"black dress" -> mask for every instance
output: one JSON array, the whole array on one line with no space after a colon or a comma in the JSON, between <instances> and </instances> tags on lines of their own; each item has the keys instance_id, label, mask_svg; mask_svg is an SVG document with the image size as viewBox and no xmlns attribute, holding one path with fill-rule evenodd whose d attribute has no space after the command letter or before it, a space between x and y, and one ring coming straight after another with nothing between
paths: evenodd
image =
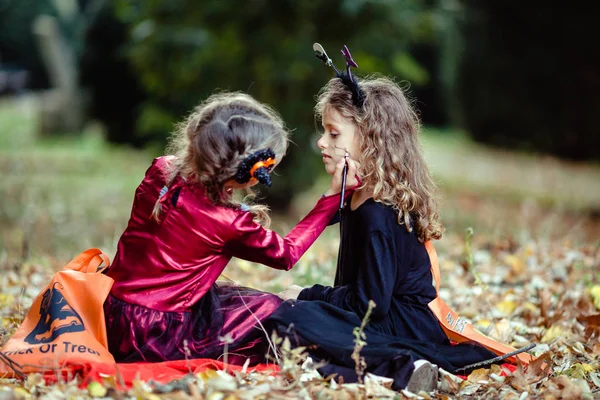
<instances>
[{"instance_id":1,"label":"black dress","mask_svg":"<svg viewBox=\"0 0 600 400\"><path fill-rule=\"evenodd\" d=\"M279 334L288 336L296 346L309 346L312 358L328 361L328 365L320 370L324 374L336 373L344 377L345 382L356 380L355 362L351 357L354 347L353 329L361 324L371 299L376 303L365 329L367 345L360 352L367 364L366 372L394 378L394 389L405 388L417 359L426 359L451 372L470 364L493 358L495 354L476 344L451 345L435 316L426 305L436 297L428 253L423 243L419 242L414 232L408 232L405 226L397 223L397 214L393 208L369 199L355 210L345 207L341 213L341 244L334 287L317 284L302 291L297 300L284 302L266 322L269 329L275 329Z\"/></svg>"}]
</instances>

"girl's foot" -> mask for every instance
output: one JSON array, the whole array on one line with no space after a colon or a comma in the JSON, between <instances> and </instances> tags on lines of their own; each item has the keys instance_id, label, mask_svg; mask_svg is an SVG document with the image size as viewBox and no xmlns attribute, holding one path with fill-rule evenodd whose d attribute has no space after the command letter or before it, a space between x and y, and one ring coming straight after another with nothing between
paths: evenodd
<instances>
[{"instance_id":1,"label":"girl's foot","mask_svg":"<svg viewBox=\"0 0 600 400\"><path fill-rule=\"evenodd\" d=\"M438 373L438 367L426 360L421 359L414 362L415 368L411 377L406 387L407 390L413 393L418 393L419 391L432 392L437 388Z\"/></svg>"}]
</instances>

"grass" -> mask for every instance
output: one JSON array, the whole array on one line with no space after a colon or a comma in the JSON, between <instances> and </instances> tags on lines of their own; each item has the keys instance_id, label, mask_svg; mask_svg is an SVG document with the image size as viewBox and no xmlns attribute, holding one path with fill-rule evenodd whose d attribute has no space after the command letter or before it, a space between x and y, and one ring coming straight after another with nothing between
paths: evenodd
<instances>
[{"instance_id":1,"label":"grass","mask_svg":"<svg viewBox=\"0 0 600 400\"><path fill-rule=\"evenodd\" d=\"M149 164L150 156L142 152L110 146L104 142L99 128L92 126L79 137L46 138L36 139L35 117L32 112L32 99L23 99L23 104L1 104L0 109L0 134L2 145L0 152L0 172L3 177L0 187L0 195L3 200L0 210L0 251L10 258L23 258L49 256L66 260L87 247L103 247L109 252L114 251L116 240L126 225L134 190Z\"/></svg>"},{"instance_id":2,"label":"grass","mask_svg":"<svg viewBox=\"0 0 600 400\"><path fill-rule=\"evenodd\" d=\"M545 207L556 207L575 212L598 212L600 208L600 165L589 163L566 162L546 155L525 154L483 147L467 140L463 135L448 136L439 131L426 131L424 139L426 155L433 173L440 178L442 187L450 191L460 191L467 187L472 187L487 194L513 201L520 201L524 199L533 199Z\"/></svg>"}]
</instances>

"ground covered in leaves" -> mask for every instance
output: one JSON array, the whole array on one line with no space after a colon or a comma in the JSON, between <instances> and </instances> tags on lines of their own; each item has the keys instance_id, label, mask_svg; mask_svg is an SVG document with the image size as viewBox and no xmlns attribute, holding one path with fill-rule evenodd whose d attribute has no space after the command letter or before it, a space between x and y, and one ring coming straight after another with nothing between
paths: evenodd
<instances>
[{"instance_id":1,"label":"ground covered in leaves","mask_svg":"<svg viewBox=\"0 0 600 400\"><path fill-rule=\"evenodd\" d=\"M485 397L513 399L534 398L600 398L600 272L599 268L600 250L597 244L575 245L567 240L543 243L533 240L521 242L511 238L490 241L476 235L466 243L464 237L450 236L440 255L440 266L445 280L440 294L463 316L469 318L477 328L494 338L519 348L535 342L536 346L531 352L542 357L553 367L549 375L537 365L504 377L499 367L476 370L464 381L444 373L435 394L419 394L425 398ZM298 352L294 353L285 343L279 343L282 372L276 376L253 374L238 374L234 376L216 371L194 376L166 385L138 382L130 392L117 394L111 380L79 389L75 383L64 383L47 387L39 377L31 376L25 384L4 381L0 390L0 398L23 397L42 395L46 398L61 398L65 396L116 396L154 399L159 398L185 398L199 396L213 399L269 397L286 398L355 398L363 396L386 397L404 396L410 398L416 395L407 392L397 393L388 389L389 381L368 375L363 385L337 383L333 380L324 380ZM33 298L45 283L48 275L47 267L32 261L18 265L2 265L0 312L2 319L2 343L16 329ZM326 268L334 244L325 240L298 265L299 270L317 265ZM243 279L244 271L251 266L239 261L232 269L230 277L246 284L252 283Z\"/></svg>"},{"instance_id":2,"label":"ground covered in leaves","mask_svg":"<svg viewBox=\"0 0 600 400\"><path fill-rule=\"evenodd\" d=\"M436 245L442 274L441 296L462 316L490 336L518 348L534 343L536 347L531 352L552 367L551 373L542 370L540 363L506 376L498 367L477 370L464 380L443 372L435 393L391 392L388 380L366 374L363 384L345 384L319 375L300 350L290 349L286 342L277 342L281 372L275 375L212 371L164 384L138 381L130 391L120 390L114 377L86 386L75 381L46 385L40 375L31 375L26 382L0 379L0 400L16 398L42 398L49 399L101 397L149 399L170 398L176 399L325 398L465 398L546 399L575 398L600 399L600 166L573 166L553 160L493 152L461 141L448 143L434 135L425 137L426 152L443 193L442 215L448 231ZM0 330L0 347L17 330L36 295L44 288L51 276L75 255L88 247L99 247L112 256L129 214L133 191L147 167L150 158L147 154L106 146L92 128L81 140L41 141L33 140L34 122L28 105L0 105L0 197ZM332 284L337 256L338 234L331 226L290 272L277 271L241 260L233 260L224 274L242 285L277 292L290 285ZM274 229L285 234L323 191L323 184L317 184L313 191L296 199L290 216L274 215Z\"/></svg>"}]
</instances>

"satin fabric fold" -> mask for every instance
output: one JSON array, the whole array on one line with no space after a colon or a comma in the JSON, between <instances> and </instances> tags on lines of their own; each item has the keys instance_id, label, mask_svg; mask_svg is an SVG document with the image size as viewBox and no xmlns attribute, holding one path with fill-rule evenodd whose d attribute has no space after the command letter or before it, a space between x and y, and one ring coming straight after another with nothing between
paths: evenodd
<instances>
[{"instance_id":1,"label":"satin fabric fold","mask_svg":"<svg viewBox=\"0 0 600 400\"><path fill-rule=\"evenodd\" d=\"M104 306L107 324L111 328L108 337L109 350L118 362L159 362L173 360L200 358L208 358L223 361L224 355L227 351L227 362L236 365L243 365L248 359L251 366L264 362L268 344L264 333L257 324L257 320L264 320L281 304L281 300L275 295L243 287L219 287L215 284L189 312L162 312L126 303L110 295Z\"/></svg>"}]
</instances>

